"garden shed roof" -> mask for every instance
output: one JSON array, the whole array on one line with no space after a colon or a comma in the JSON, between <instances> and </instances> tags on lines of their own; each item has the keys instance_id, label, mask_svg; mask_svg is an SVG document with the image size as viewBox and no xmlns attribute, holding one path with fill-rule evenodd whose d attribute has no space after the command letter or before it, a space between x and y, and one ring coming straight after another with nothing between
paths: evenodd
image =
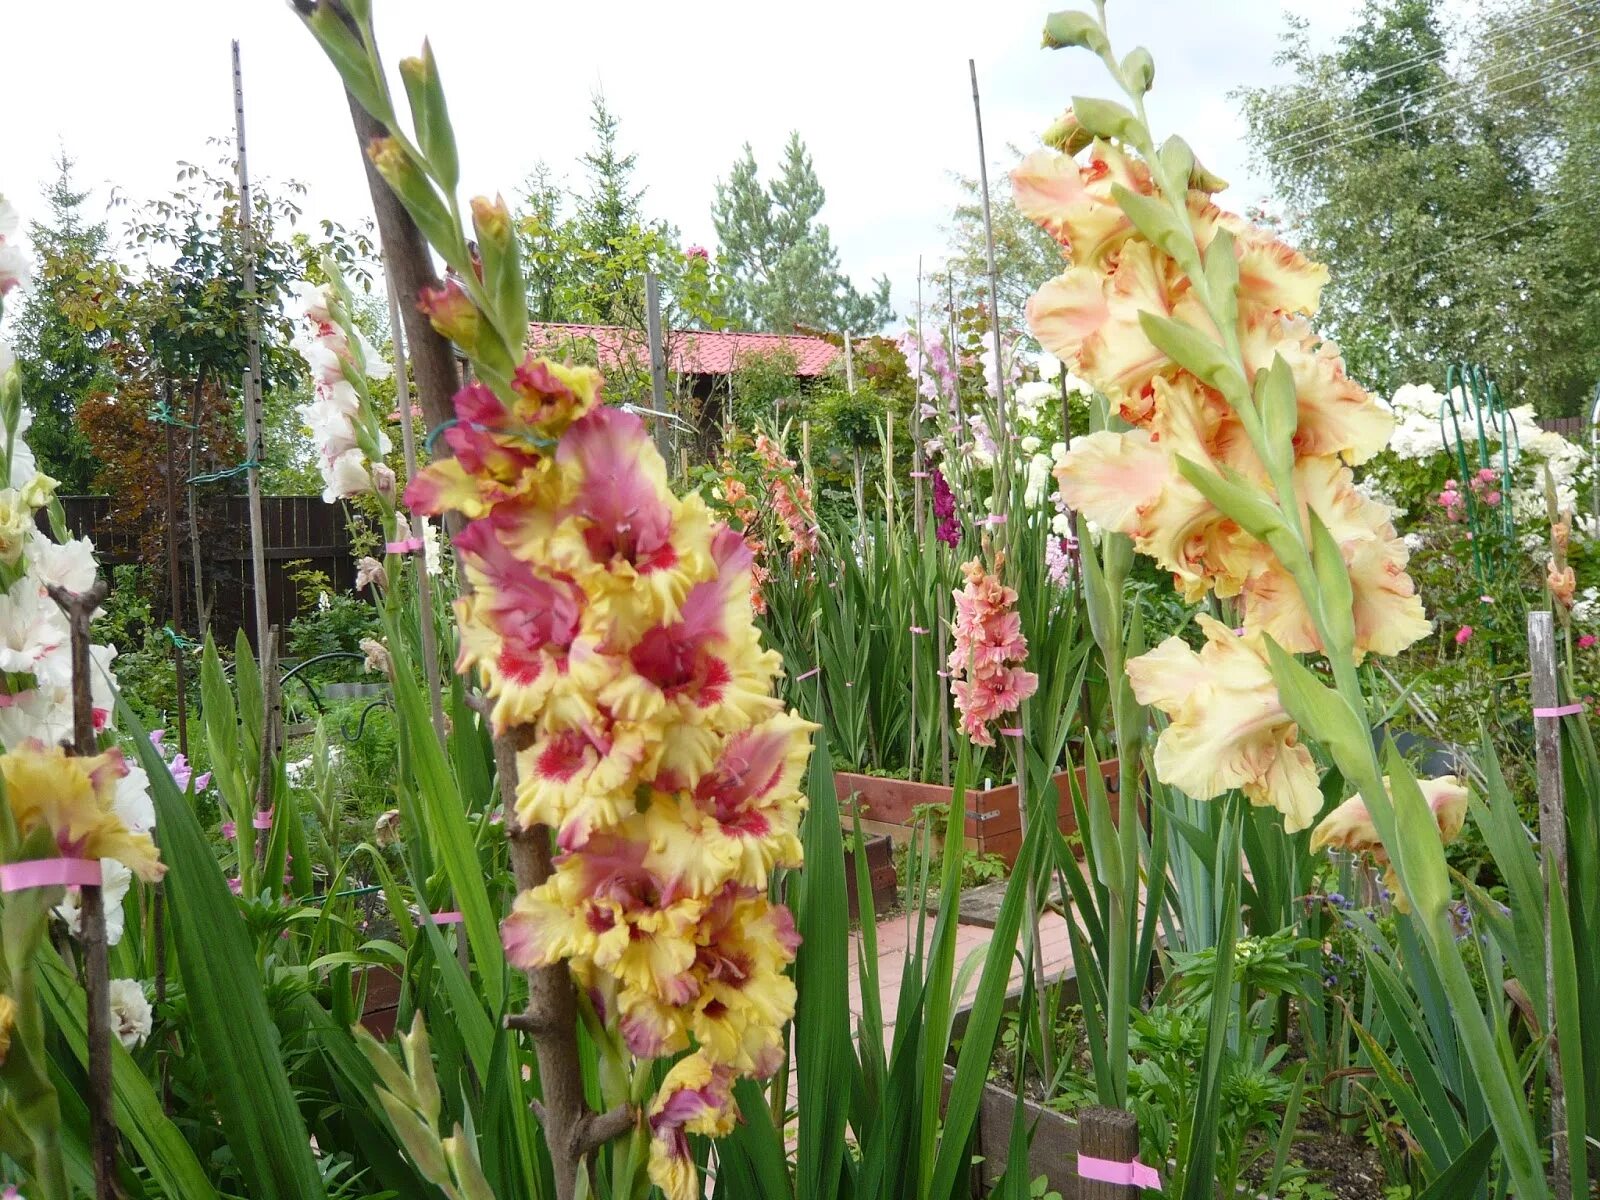
<instances>
[{"instance_id":1,"label":"garden shed roof","mask_svg":"<svg viewBox=\"0 0 1600 1200\"><path fill-rule=\"evenodd\" d=\"M805 378L820 376L842 353L842 349L821 337L800 333L786 334L676 330L667 337L668 369L681 374L731 374L743 359L786 351L796 358L795 376ZM537 351L557 350L563 343L582 339L596 342L601 367L613 366L624 360L642 366L648 359L647 341L639 330L620 326L553 323L533 323L530 327L530 346Z\"/></svg>"}]
</instances>

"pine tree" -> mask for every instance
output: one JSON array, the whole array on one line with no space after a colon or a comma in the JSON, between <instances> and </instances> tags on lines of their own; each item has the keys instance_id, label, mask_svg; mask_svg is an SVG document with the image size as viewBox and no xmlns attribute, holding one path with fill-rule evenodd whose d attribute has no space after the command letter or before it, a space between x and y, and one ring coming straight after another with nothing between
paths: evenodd
<instances>
[{"instance_id":1,"label":"pine tree","mask_svg":"<svg viewBox=\"0 0 1600 1200\"><path fill-rule=\"evenodd\" d=\"M574 232L583 251L595 265L599 276L614 275L630 238L641 226L640 212L644 189L632 186L638 155L619 151L620 120L608 107L602 92L594 92L590 122L595 136L595 146L580 158L588 177L588 192L578 197ZM612 305L603 302L601 318L612 324L619 318Z\"/></svg>"},{"instance_id":2,"label":"pine tree","mask_svg":"<svg viewBox=\"0 0 1600 1200\"><path fill-rule=\"evenodd\" d=\"M85 220L82 209L89 193L77 189L72 178L73 161L62 150L56 159L57 177L44 194L49 210L48 221L31 223L29 233L37 259L36 279L21 308L17 329L17 351L24 396L34 417L29 439L43 472L57 480L64 495L89 492L98 466L91 444L75 422L79 406L89 397L111 391L116 385L107 348L114 334L108 326L108 298L114 296L121 283L121 270L108 251L107 224Z\"/></svg>"},{"instance_id":3,"label":"pine tree","mask_svg":"<svg viewBox=\"0 0 1600 1200\"><path fill-rule=\"evenodd\" d=\"M887 278L876 281L871 292L859 292L843 272L828 227L818 221L827 197L802 138L796 131L789 138L779 173L769 186L763 185L752 149L746 144L726 183L718 181L712 215L720 244L719 263L730 283L729 308L741 320L755 327L782 332L799 325L864 334L878 329L892 317Z\"/></svg>"}]
</instances>

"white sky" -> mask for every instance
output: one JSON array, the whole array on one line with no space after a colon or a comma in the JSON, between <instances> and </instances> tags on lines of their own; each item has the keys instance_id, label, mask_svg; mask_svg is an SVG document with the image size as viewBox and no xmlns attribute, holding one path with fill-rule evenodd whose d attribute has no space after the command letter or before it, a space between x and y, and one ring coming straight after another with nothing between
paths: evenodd
<instances>
[{"instance_id":1,"label":"white sky","mask_svg":"<svg viewBox=\"0 0 1600 1200\"><path fill-rule=\"evenodd\" d=\"M919 254L931 265L942 257L942 228L957 195L949 174L977 165L966 59L977 59L994 186L1002 183L1008 142L1027 147L1073 93L1112 94L1098 63L1081 51L1043 51L1038 38L1050 0L851 0L779 5L768 0L611 0L550 4L503 0L376 0L379 41L390 64L431 36L460 140L465 193L503 191L508 199L540 158L581 184L576 158L589 144L590 92L600 86L621 120L624 149L636 151L648 211L677 223L687 243L715 244L709 209L715 187L748 139L764 168L775 161L790 128L802 131L829 196L824 216L857 283L887 272L903 312L913 291ZM206 138L232 134L229 40L242 39L252 175L307 183L306 215L355 222L370 210L346 107L333 70L283 0L55 0L43 4L12 0L5 17L7 103L0 129L0 188L27 217L39 214L58 145L77 159L77 181L95 189L90 209L102 210L111 187L140 200L170 189L177 161L215 162ZM1112 35L1120 51L1143 41L1158 64L1151 114L1161 132L1182 131L1206 163L1234 183L1228 205L1238 209L1263 198L1264 187L1250 178L1233 88L1282 78L1272 62L1286 11L1306 16L1319 43L1344 29L1359 0L1110 0Z\"/></svg>"}]
</instances>

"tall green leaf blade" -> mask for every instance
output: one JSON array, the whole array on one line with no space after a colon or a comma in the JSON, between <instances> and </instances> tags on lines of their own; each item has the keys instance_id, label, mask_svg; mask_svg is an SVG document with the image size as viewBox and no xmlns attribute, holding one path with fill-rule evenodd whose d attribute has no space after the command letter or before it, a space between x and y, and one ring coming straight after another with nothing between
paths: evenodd
<instances>
[{"instance_id":1,"label":"tall green leaf blade","mask_svg":"<svg viewBox=\"0 0 1600 1200\"><path fill-rule=\"evenodd\" d=\"M162 1194L193 1200L206 1200L217 1196L191 1147L163 1110L158 1096L129 1054L114 1038L112 1045L113 1102L117 1126ZM50 1014L51 1022L80 1065L87 1070L87 1030L82 992L55 951L47 948L36 959L41 999Z\"/></svg>"},{"instance_id":2,"label":"tall green leaf blade","mask_svg":"<svg viewBox=\"0 0 1600 1200\"><path fill-rule=\"evenodd\" d=\"M795 968L799 998L795 1022L798 1067L799 1111L796 1194L809 1200L831 1200L839 1194L844 1155L849 1074L856 1069L850 1042L848 964L848 918L844 879L843 844L834 777L826 737L819 731L812 752L808 790L810 804L803 831L806 867L801 879L798 925L802 940Z\"/></svg>"},{"instance_id":3,"label":"tall green leaf blade","mask_svg":"<svg viewBox=\"0 0 1600 1200\"><path fill-rule=\"evenodd\" d=\"M277 1031L268 1012L262 980L240 914L196 818L131 710L119 699L119 716L134 740L141 763L149 775L167 873L165 884L173 939L189 1005L196 1049L208 1078L223 1131L254 1196L264 1200L315 1200L326 1192L310 1148L308 1130L290 1087Z\"/></svg>"}]
</instances>

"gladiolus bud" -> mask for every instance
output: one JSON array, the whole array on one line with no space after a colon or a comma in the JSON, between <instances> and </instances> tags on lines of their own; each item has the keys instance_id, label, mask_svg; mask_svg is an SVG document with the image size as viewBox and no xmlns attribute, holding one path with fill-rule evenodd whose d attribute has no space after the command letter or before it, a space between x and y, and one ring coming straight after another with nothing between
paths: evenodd
<instances>
[{"instance_id":1,"label":"gladiolus bud","mask_svg":"<svg viewBox=\"0 0 1600 1200\"><path fill-rule=\"evenodd\" d=\"M1092 136L1082 127L1070 106L1041 136L1044 143L1065 154L1074 155L1091 144L1093 140Z\"/></svg>"},{"instance_id":2,"label":"gladiolus bud","mask_svg":"<svg viewBox=\"0 0 1600 1200\"><path fill-rule=\"evenodd\" d=\"M442 288L423 288L419 294L418 307L429 319L434 328L452 341L466 354L472 355L478 347L481 335L481 314L457 281L449 278Z\"/></svg>"}]
</instances>

